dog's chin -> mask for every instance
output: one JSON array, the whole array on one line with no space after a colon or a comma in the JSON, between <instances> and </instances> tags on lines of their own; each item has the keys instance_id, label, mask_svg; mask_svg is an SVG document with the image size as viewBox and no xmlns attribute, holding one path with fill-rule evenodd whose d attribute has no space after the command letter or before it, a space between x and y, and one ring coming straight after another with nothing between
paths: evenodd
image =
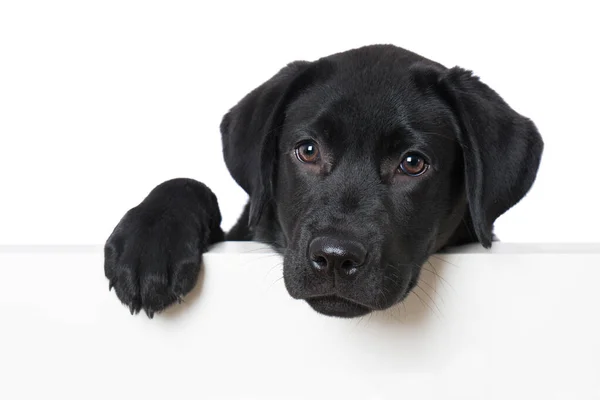
<instances>
[{"instance_id":1,"label":"dog's chin","mask_svg":"<svg viewBox=\"0 0 600 400\"><path fill-rule=\"evenodd\" d=\"M351 318L365 315L372 311L372 310L364 306L339 297L331 295L332 296L325 296L306 299L306 302L316 311L324 315L345 318Z\"/></svg>"}]
</instances>

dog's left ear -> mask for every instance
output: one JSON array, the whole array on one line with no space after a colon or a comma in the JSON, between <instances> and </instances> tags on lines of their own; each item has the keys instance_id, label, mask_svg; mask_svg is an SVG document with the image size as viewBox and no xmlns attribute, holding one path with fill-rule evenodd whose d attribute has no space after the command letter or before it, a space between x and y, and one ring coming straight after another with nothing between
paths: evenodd
<instances>
[{"instance_id":1,"label":"dog's left ear","mask_svg":"<svg viewBox=\"0 0 600 400\"><path fill-rule=\"evenodd\" d=\"M493 235L493 225L496 219L521 200L532 186L537 174L543 150L543 141L536 127L532 121L513 110L499 95L470 72L458 67L447 69L432 68L422 72L420 82L431 81L433 76L438 91L453 110L459 126L458 138L464 154L465 173L467 198L476 235L483 246L489 249Z\"/></svg>"},{"instance_id":2,"label":"dog's left ear","mask_svg":"<svg viewBox=\"0 0 600 400\"><path fill-rule=\"evenodd\" d=\"M220 128L222 137L224 159L233 178L250 195L250 208L248 225L252 226L257 224L267 204L271 201L274 191L274 181L278 152L278 136L284 124L287 106L300 91L308 85L312 76L309 69L312 63L304 61L297 61L287 65L271 78L248 94L223 117Z\"/></svg>"}]
</instances>

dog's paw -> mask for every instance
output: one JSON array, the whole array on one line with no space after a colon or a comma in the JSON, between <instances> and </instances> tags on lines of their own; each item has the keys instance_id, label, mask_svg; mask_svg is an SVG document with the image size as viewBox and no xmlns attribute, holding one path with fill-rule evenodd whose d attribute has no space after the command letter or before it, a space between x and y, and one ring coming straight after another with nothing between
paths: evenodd
<instances>
[{"instance_id":1,"label":"dog's paw","mask_svg":"<svg viewBox=\"0 0 600 400\"><path fill-rule=\"evenodd\" d=\"M196 284L200 269L203 254L207 249L210 239L210 224L202 216L185 214L182 210L167 210L148 207L143 204L129 211L123 218L105 244L105 274L109 281L109 289L114 288L117 296L129 309L133 315L143 309L150 319L154 314L181 300Z\"/></svg>"}]
</instances>

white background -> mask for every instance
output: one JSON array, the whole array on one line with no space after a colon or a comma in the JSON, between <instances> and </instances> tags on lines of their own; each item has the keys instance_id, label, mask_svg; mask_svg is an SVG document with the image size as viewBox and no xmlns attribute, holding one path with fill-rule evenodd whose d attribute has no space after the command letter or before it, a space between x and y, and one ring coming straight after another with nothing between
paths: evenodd
<instances>
[{"instance_id":1,"label":"white background","mask_svg":"<svg viewBox=\"0 0 600 400\"><path fill-rule=\"evenodd\" d=\"M221 116L248 92L292 60L316 58L366 44L394 43L442 63L472 69L513 107L536 122L547 144L539 179L528 197L495 224L502 240L512 242L555 242L600 241L597 155L600 145L598 117L600 90L598 44L600 33L594 1L496 3L447 1L434 4L420 1L265 2L99 1L0 1L0 243L73 244L102 243L126 210L139 203L155 185L167 179L184 175L206 182L219 197L226 229L234 223L247 197L230 177L222 160L219 127Z\"/></svg>"}]
</instances>

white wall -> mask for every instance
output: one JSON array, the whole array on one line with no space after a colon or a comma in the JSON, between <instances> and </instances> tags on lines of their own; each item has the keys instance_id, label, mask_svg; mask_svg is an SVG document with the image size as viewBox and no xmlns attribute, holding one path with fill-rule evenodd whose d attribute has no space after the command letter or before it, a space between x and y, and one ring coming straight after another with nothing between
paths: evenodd
<instances>
[{"instance_id":1,"label":"white wall","mask_svg":"<svg viewBox=\"0 0 600 400\"><path fill-rule=\"evenodd\" d=\"M218 194L227 227L234 224L246 196L232 181L222 160L218 126L224 111L290 60L315 58L361 45L386 42L402 46L450 66L457 64L475 71L514 107L537 123L546 141L546 151L538 181L528 198L497 222L497 232L504 241L600 241L597 153L600 146L600 134L597 121L600 65L597 40L600 35L594 1L545 2L480 2L443 1L436 4L421 1L297 2L170 2L107 0L101 2L20 0L0 2L0 243L102 243L125 211L139 202L158 182L183 175L204 181Z\"/></svg>"}]
</instances>

